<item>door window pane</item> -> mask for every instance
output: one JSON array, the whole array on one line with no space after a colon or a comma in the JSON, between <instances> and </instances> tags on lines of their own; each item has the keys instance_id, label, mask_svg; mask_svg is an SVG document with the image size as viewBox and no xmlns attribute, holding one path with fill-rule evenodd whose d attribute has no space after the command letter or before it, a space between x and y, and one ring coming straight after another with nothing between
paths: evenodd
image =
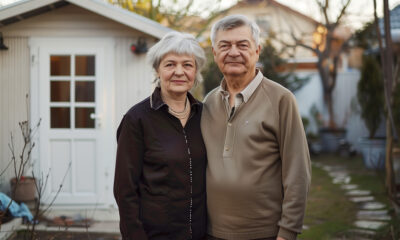
<instances>
[{"instance_id":1,"label":"door window pane","mask_svg":"<svg viewBox=\"0 0 400 240\"><path fill-rule=\"evenodd\" d=\"M75 109L75 127L78 128L94 128L95 126L95 120L90 118L91 113L95 113L95 108L88 108L78 107L76 108Z\"/></svg>"},{"instance_id":2,"label":"door window pane","mask_svg":"<svg viewBox=\"0 0 400 240\"><path fill-rule=\"evenodd\" d=\"M68 81L51 81L51 99L49 99L53 102L69 102L70 100L70 82Z\"/></svg>"},{"instance_id":3,"label":"door window pane","mask_svg":"<svg viewBox=\"0 0 400 240\"><path fill-rule=\"evenodd\" d=\"M69 70L71 69L70 62L70 56L64 56L56 55L52 55L51 58L51 76L63 76L67 75L69 76L71 71Z\"/></svg>"},{"instance_id":4,"label":"door window pane","mask_svg":"<svg viewBox=\"0 0 400 240\"><path fill-rule=\"evenodd\" d=\"M95 100L95 82L91 81L76 81L75 84L75 101L78 102L94 102Z\"/></svg>"},{"instance_id":5,"label":"door window pane","mask_svg":"<svg viewBox=\"0 0 400 240\"><path fill-rule=\"evenodd\" d=\"M76 56L75 59L75 71L77 76L94 76L95 74L95 56L91 55L87 56Z\"/></svg>"},{"instance_id":6,"label":"door window pane","mask_svg":"<svg viewBox=\"0 0 400 240\"><path fill-rule=\"evenodd\" d=\"M51 115L51 128L70 128L70 108L68 107L51 107L51 111L50 109Z\"/></svg>"}]
</instances>

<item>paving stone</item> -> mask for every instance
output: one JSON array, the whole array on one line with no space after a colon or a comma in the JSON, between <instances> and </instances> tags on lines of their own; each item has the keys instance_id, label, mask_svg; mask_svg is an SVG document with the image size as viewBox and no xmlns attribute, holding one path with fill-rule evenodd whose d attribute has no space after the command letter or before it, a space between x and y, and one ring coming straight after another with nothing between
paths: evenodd
<instances>
[{"instance_id":1,"label":"paving stone","mask_svg":"<svg viewBox=\"0 0 400 240\"><path fill-rule=\"evenodd\" d=\"M372 196L365 196L361 197L354 197L350 198L350 201L357 203L368 202L370 202L374 200L374 197Z\"/></svg>"},{"instance_id":2,"label":"paving stone","mask_svg":"<svg viewBox=\"0 0 400 240\"><path fill-rule=\"evenodd\" d=\"M365 210L377 210L385 208L386 206L385 204L378 202L366 202L360 205L360 209Z\"/></svg>"},{"instance_id":3,"label":"paving stone","mask_svg":"<svg viewBox=\"0 0 400 240\"><path fill-rule=\"evenodd\" d=\"M332 171L334 172L330 172L327 174L333 178L344 178L349 176L349 174L347 172L343 171Z\"/></svg>"},{"instance_id":4,"label":"paving stone","mask_svg":"<svg viewBox=\"0 0 400 240\"><path fill-rule=\"evenodd\" d=\"M386 225L387 223L379 221L373 221L359 220L361 221L357 221L353 224L357 227L365 229L376 230Z\"/></svg>"},{"instance_id":5,"label":"paving stone","mask_svg":"<svg viewBox=\"0 0 400 240\"><path fill-rule=\"evenodd\" d=\"M333 179L333 183L336 184L347 184L351 181L351 177L347 176L345 177L338 177Z\"/></svg>"},{"instance_id":6,"label":"paving stone","mask_svg":"<svg viewBox=\"0 0 400 240\"><path fill-rule=\"evenodd\" d=\"M363 196L370 195L371 193L371 191L364 190L360 190L354 189L356 190L351 190L346 193L346 195L353 196Z\"/></svg>"},{"instance_id":7,"label":"paving stone","mask_svg":"<svg viewBox=\"0 0 400 240\"><path fill-rule=\"evenodd\" d=\"M386 210L362 210L357 213L357 218L360 220L372 220L383 221L387 221L391 220L391 218L388 214L388 211Z\"/></svg>"},{"instance_id":8,"label":"paving stone","mask_svg":"<svg viewBox=\"0 0 400 240\"><path fill-rule=\"evenodd\" d=\"M357 213L357 215L370 215L379 216L386 215L388 214L388 210L384 209L386 210L362 210Z\"/></svg>"},{"instance_id":9,"label":"paving stone","mask_svg":"<svg viewBox=\"0 0 400 240\"><path fill-rule=\"evenodd\" d=\"M376 235L376 232L371 230L361 229L351 229L347 231L348 233L360 236L367 237L372 237Z\"/></svg>"},{"instance_id":10,"label":"paving stone","mask_svg":"<svg viewBox=\"0 0 400 240\"><path fill-rule=\"evenodd\" d=\"M390 221L391 219L392 218L388 215L377 216L369 215L363 215L356 218L359 220L364 220L381 221Z\"/></svg>"},{"instance_id":11,"label":"paving stone","mask_svg":"<svg viewBox=\"0 0 400 240\"><path fill-rule=\"evenodd\" d=\"M346 185L342 185L341 188L345 190L353 190L359 187L357 186L359 185L351 184L344 184Z\"/></svg>"}]
</instances>

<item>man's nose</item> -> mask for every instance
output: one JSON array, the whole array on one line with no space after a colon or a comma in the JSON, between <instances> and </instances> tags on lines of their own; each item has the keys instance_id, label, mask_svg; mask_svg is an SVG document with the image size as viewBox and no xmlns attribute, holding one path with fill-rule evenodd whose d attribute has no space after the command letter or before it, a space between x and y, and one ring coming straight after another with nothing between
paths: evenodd
<instances>
[{"instance_id":1,"label":"man's nose","mask_svg":"<svg viewBox=\"0 0 400 240\"><path fill-rule=\"evenodd\" d=\"M233 44L228 53L230 56L236 56L240 55L239 50L235 44Z\"/></svg>"}]
</instances>

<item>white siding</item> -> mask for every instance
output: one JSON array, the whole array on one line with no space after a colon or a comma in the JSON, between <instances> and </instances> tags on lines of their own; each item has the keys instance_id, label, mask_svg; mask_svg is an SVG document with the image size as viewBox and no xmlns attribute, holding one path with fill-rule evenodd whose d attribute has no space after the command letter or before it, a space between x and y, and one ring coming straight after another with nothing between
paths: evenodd
<instances>
[{"instance_id":1,"label":"white siding","mask_svg":"<svg viewBox=\"0 0 400 240\"><path fill-rule=\"evenodd\" d=\"M358 107L356 98L357 92L357 86L360 76L360 72L357 70L351 70L349 71L345 71L338 73L336 86L333 92L335 120L338 127L343 127L347 129L346 139L358 149L358 138L365 135L368 132L363 121L360 117L360 115L357 109ZM310 79L308 83L295 93L299 108L300 115L308 117L312 122L314 118L310 116L310 109L314 104L324 117L326 122L328 121L328 114L326 108L324 108L324 102L321 82L318 72L298 72L297 75L301 77L308 76ZM317 127L315 123L311 122L311 129L315 134L317 131Z\"/></svg>"},{"instance_id":2,"label":"white siding","mask_svg":"<svg viewBox=\"0 0 400 240\"><path fill-rule=\"evenodd\" d=\"M21 152L22 138L18 123L27 119L27 108L25 95L29 93L30 72L29 64L30 62L28 44L28 39L23 37L16 37L14 38L5 38L4 43L9 49L6 51L0 51L0 129L0 172L2 172L10 161L11 157L10 151L8 147L10 140L10 133L13 133L15 140L15 147L17 158ZM7 191L9 184L9 180L13 175L13 166L10 166L7 171L0 178L0 189Z\"/></svg>"},{"instance_id":3,"label":"white siding","mask_svg":"<svg viewBox=\"0 0 400 240\"><path fill-rule=\"evenodd\" d=\"M132 43L136 42L136 39L132 38L116 38L115 41L116 45L115 52L115 95L116 117L115 123L117 127L122 117L129 108L147 97L151 94L154 76L150 65L146 61L145 53L139 55L131 53L129 50Z\"/></svg>"},{"instance_id":4,"label":"white siding","mask_svg":"<svg viewBox=\"0 0 400 240\"><path fill-rule=\"evenodd\" d=\"M9 161L10 155L8 145L11 130L19 137L18 122L27 119L26 113L25 94L30 92L30 85L31 77L29 38L90 38L97 39L112 38L115 44L113 50L113 65L105 71L113 71L113 86L107 86L110 94L107 94L106 101L113 101L113 108L110 112L114 113L112 125L115 131L123 115L131 106L150 95L152 88L153 75L150 67L145 60L145 55L136 55L130 51L131 44L136 43L139 37L144 37L150 47L154 43L155 39L131 28L89 11L73 5L68 6L0 28L5 38L5 44L9 47L9 51L0 51L0 171L2 171ZM7 191L9 187L8 182L14 168L10 167L7 172L0 177L0 191ZM16 150L21 148L21 139L17 139Z\"/></svg>"}]
</instances>

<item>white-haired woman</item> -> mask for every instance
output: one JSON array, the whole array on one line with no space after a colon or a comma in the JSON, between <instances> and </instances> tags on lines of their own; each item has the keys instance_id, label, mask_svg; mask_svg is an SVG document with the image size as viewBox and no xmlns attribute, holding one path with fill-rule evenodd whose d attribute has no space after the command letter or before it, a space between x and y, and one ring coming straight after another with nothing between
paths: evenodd
<instances>
[{"instance_id":1,"label":"white-haired woman","mask_svg":"<svg viewBox=\"0 0 400 240\"><path fill-rule=\"evenodd\" d=\"M119 207L120 219L120 228L123 239L133 239L137 240L148 239L155 240L160 239L204 239L206 232L206 206L205 183L206 151L200 128L200 123L202 104L188 92L201 77L200 71L205 62L205 56L203 50L191 35L175 32L168 34L150 49L147 56L157 76L157 86L151 96L134 106L125 114L117 132L118 147L117 151L114 190L114 196Z\"/></svg>"}]
</instances>

